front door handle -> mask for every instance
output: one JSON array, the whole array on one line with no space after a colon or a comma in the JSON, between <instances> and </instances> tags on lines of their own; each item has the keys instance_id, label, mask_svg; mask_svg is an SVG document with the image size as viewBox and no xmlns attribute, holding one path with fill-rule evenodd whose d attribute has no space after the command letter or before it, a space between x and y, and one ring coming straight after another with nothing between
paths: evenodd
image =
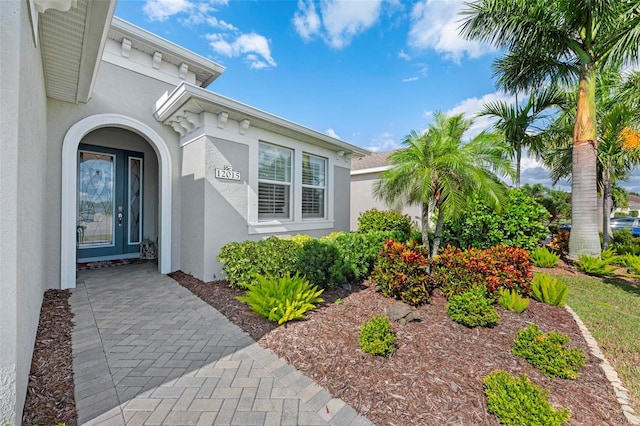
<instances>
[{"instance_id":1,"label":"front door handle","mask_svg":"<svg viewBox=\"0 0 640 426\"><path fill-rule=\"evenodd\" d=\"M118 213L117 217L118 219L118 226L122 226L123 219L123 215L122 213Z\"/></svg>"}]
</instances>

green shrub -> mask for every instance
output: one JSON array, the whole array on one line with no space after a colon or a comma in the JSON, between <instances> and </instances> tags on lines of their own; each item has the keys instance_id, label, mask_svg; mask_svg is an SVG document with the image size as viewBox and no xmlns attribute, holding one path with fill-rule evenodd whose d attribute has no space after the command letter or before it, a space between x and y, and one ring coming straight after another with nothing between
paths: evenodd
<instances>
[{"instance_id":1,"label":"green shrub","mask_svg":"<svg viewBox=\"0 0 640 426\"><path fill-rule=\"evenodd\" d=\"M462 293L477 285L485 287L490 294L494 293L500 288L514 289L523 295L530 295L530 282L532 277L530 257L528 250L512 247L496 246L489 249L469 249L465 251L452 247L447 247L438 254L433 261L432 276L435 285L440 288L444 295L448 298L453 295Z\"/></svg>"},{"instance_id":2,"label":"green shrub","mask_svg":"<svg viewBox=\"0 0 640 426\"><path fill-rule=\"evenodd\" d=\"M457 216L446 219L442 235L443 245L452 245L463 249L471 247L476 248L487 248L498 245L503 245L528 249L533 249L547 234L545 223L549 217L549 211L533 198L526 195L523 190L513 189L508 192L508 198L502 210L498 211L490 207L479 196L475 195L465 210Z\"/></svg>"},{"instance_id":3,"label":"green shrub","mask_svg":"<svg viewBox=\"0 0 640 426\"><path fill-rule=\"evenodd\" d=\"M343 266L343 274L348 281L361 280L366 278L370 275L378 255L386 239L394 233L390 232L373 231L368 233L350 232L352 233L342 233L333 239L333 243L338 249L342 258Z\"/></svg>"},{"instance_id":4,"label":"green shrub","mask_svg":"<svg viewBox=\"0 0 640 426\"><path fill-rule=\"evenodd\" d=\"M639 212L637 210L633 210L629 212L629 216L632 217L637 217L639 216Z\"/></svg>"},{"instance_id":5,"label":"green shrub","mask_svg":"<svg viewBox=\"0 0 640 426\"><path fill-rule=\"evenodd\" d=\"M493 305L493 301L486 296L486 292L483 288L475 287L468 291L460 294L453 295L449 300L447 307L447 313L451 319L467 327L473 328L477 326L488 327L492 327L498 323L499 315Z\"/></svg>"},{"instance_id":6,"label":"green shrub","mask_svg":"<svg viewBox=\"0 0 640 426\"><path fill-rule=\"evenodd\" d=\"M523 298L520 294L515 291L501 288L498 291L499 296L498 301L499 304L506 309L511 310L517 313L520 313L527 309L529 305L530 299L526 298Z\"/></svg>"},{"instance_id":7,"label":"green shrub","mask_svg":"<svg viewBox=\"0 0 640 426\"><path fill-rule=\"evenodd\" d=\"M402 236L396 239L404 242L409 238L411 231L411 220L409 216L396 211L382 211L375 209L371 209L361 214L358 219L358 232L362 232L365 233L373 231L398 231Z\"/></svg>"},{"instance_id":8,"label":"green shrub","mask_svg":"<svg viewBox=\"0 0 640 426\"><path fill-rule=\"evenodd\" d=\"M565 408L556 409L548 401L549 390L543 390L531 383L526 374L519 378L512 376L504 370L498 370L491 373L483 379L485 392L487 397L488 411L496 416L501 424L509 425L536 426L542 425L549 426L559 426L570 419L570 411Z\"/></svg>"},{"instance_id":9,"label":"green shrub","mask_svg":"<svg viewBox=\"0 0 640 426\"><path fill-rule=\"evenodd\" d=\"M304 318L304 314L308 311L315 308L315 304L322 302L320 296L323 290L311 285L307 280L296 274L292 277L288 275L278 278L272 277L256 276L256 283L249 285L245 296L238 296L237 299L250 305L251 309L258 314L280 324L290 321Z\"/></svg>"},{"instance_id":10,"label":"green shrub","mask_svg":"<svg viewBox=\"0 0 640 426\"><path fill-rule=\"evenodd\" d=\"M315 239L305 242L299 252L297 262L297 270L303 275L313 284L323 288L328 289L343 285L348 281L343 273L344 265L339 250L332 242Z\"/></svg>"},{"instance_id":11,"label":"green shrub","mask_svg":"<svg viewBox=\"0 0 640 426\"><path fill-rule=\"evenodd\" d=\"M549 247L557 253L560 254L568 254L569 245L570 233L566 231L561 231L553 237L551 242L549 243Z\"/></svg>"},{"instance_id":12,"label":"green shrub","mask_svg":"<svg viewBox=\"0 0 640 426\"><path fill-rule=\"evenodd\" d=\"M531 285L533 298L539 301L554 306L564 306L566 302L566 298L569 290L567 285L560 279L547 274L541 273L535 275Z\"/></svg>"},{"instance_id":13,"label":"green shrub","mask_svg":"<svg viewBox=\"0 0 640 426\"><path fill-rule=\"evenodd\" d=\"M634 241L633 232L627 228L623 228L619 230L613 231L613 239L614 245L632 245Z\"/></svg>"},{"instance_id":14,"label":"green shrub","mask_svg":"<svg viewBox=\"0 0 640 426\"><path fill-rule=\"evenodd\" d=\"M270 237L262 241L231 242L223 246L217 258L218 262L222 263L227 280L232 287L246 287L254 282L256 275L271 275L277 277L295 274L298 255L300 248L299 244L294 241L275 237Z\"/></svg>"},{"instance_id":15,"label":"green shrub","mask_svg":"<svg viewBox=\"0 0 640 426\"><path fill-rule=\"evenodd\" d=\"M371 275L370 280L383 295L397 299L414 306L430 302L433 285L429 275L430 262L427 252L423 246L414 246L391 240L387 240L382 247Z\"/></svg>"},{"instance_id":16,"label":"green shrub","mask_svg":"<svg viewBox=\"0 0 640 426\"><path fill-rule=\"evenodd\" d=\"M555 378L574 379L578 377L578 369L584 366L586 357L581 349L576 347L569 349L566 348L566 344L570 342L570 338L562 334L552 331L546 334L541 332L536 324L531 324L530 326L519 331L516 336L512 350L513 354L520 356L539 369L542 373L551 378Z\"/></svg>"},{"instance_id":17,"label":"green shrub","mask_svg":"<svg viewBox=\"0 0 640 426\"><path fill-rule=\"evenodd\" d=\"M395 336L391 328L391 324L387 318L383 316L373 316L369 321L364 323L362 326L359 338L360 345L363 351L374 355L387 356L391 354L395 349Z\"/></svg>"},{"instance_id":18,"label":"green shrub","mask_svg":"<svg viewBox=\"0 0 640 426\"><path fill-rule=\"evenodd\" d=\"M551 252L545 247L538 247L531 251L531 260L534 266L542 268L552 268L556 266L560 257L558 254Z\"/></svg>"},{"instance_id":19,"label":"green shrub","mask_svg":"<svg viewBox=\"0 0 640 426\"><path fill-rule=\"evenodd\" d=\"M306 234L298 234L293 236L287 237L285 239L296 243L301 247L308 241L312 240L315 238L311 236Z\"/></svg>"},{"instance_id":20,"label":"green shrub","mask_svg":"<svg viewBox=\"0 0 640 426\"><path fill-rule=\"evenodd\" d=\"M624 212L614 212L614 217L627 217L627 214Z\"/></svg>"},{"instance_id":21,"label":"green shrub","mask_svg":"<svg viewBox=\"0 0 640 426\"><path fill-rule=\"evenodd\" d=\"M576 263L576 266L579 271L587 274L600 277L605 276L609 276L615 271L616 267L609 265L611 260L610 258L604 259L584 254L581 255Z\"/></svg>"}]
</instances>

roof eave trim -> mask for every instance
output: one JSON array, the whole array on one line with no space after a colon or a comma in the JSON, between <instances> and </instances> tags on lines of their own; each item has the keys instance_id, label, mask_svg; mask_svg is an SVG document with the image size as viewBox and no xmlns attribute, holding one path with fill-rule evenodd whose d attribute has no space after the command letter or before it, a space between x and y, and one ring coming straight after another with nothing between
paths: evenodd
<instances>
[{"instance_id":1,"label":"roof eave trim","mask_svg":"<svg viewBox=\"0 0 640 426\"><path fill-rule=\"evenodd\" d=\"M87 103L91 97L92 91L98 74L102 56L108 35L110 24L113 18L116 5L116 0L110 1L92 2L88 3L90 8L86 21L85 28L89 29L85 33L82 48L82 52L76 94L76 103Z\"/></svg>"},{"instance_id":2,"label":"roof eave trim","mask_svg":"<svg viewBox=\"0 0 640 426\"><path fill-rule=\"evenodd\" d=\"M351 175L357 175L375 173L382 172L388 170L392 168L391 166L380 166L382 167L377 167L361 169L352 169L351 171Z\"/></svg>"},{"instance_id":3,"label":"roof eave trim","mask_svg":"<svg viewBox=\"0 0 640 426\"><path fill-rule=\"evenodd\" d=\"M159 50L171 53L188 63L191 63L209 71L214 75L202 83L202 87L206 87L226 71L226 67L216 63L178 45L143 29L120 18L114 16L111 27L115 30L123 33L133 38L141 40L153 46Z\"/></svg>"},{"instance_id":4,"label":"roof eave trim","mask_svg":"<svg viewBox=\"0 0 640 426\"><path fill-rule=\"evenodd\" d=\"M348 143L317 131L282 118L231 99L214 93L204 89L185 82L183 82L170 93L163 96L156 102L154 116L159 121L165 121L190 99L193 97L206 102L214 103L230 110L246 116L250 120L253 118L270 122L278 126L319 140L332 145L351 154L366 155L370 155L371 151Z\"/></svg>"}]
</instances>

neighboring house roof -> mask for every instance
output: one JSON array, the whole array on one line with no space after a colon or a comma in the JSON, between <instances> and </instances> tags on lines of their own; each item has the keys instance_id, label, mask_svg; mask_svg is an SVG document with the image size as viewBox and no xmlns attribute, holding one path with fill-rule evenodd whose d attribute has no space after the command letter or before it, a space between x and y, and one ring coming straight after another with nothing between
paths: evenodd
<instances>
[{"instance_id":1,"label":"neighboring house roof","mask_svg":"<svg viewBox=\"0 0 640 426\"><path fill-rule=\"evenodd\" d=\"M154 114L155 118L163 123L171 126L183 136L187 135L194 128L198 127L197 123L202 112L214 114L224 122L229 119L239 122L242 126L259 128L333 150L338 152L338 156L347 160L346 155L369 155L370 151L356 146L258 109L196 86L183 82L176 89L160 98L156 103Z\"/></svg>"},{"instance_id":2,"label":"neighboring house roof","mask_svg":"<svg viewBox=\"0 0 640 426\"><path fill-rule=\"evenodd\" d=\"M369 156L352 158L351 163L351 174L353 175L378 172L389 169L390 167L387 161L389 155L396 151L385 151L387 152L373 153Z\"/></svg>"},{"instance_id":3,"label":"neighboring house roof","mask_svg":"<svg viewBox=\"0 0 640 426\"><path fill-rule=\"evenodd\" d=\"M640 196L638 195L630 194L629 193L628 198L629 209L633 210L637 210L640 209Z\"/></svg>"}]
</instances>

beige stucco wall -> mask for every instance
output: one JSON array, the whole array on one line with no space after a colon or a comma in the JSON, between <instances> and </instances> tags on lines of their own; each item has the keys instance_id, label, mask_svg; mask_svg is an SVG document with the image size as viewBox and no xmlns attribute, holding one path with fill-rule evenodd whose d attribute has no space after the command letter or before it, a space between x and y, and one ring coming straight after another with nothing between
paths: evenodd
<instances>
[{"instance_id":1,"label":"beige stucco wall","mask_svg":"<svg viewBox=\"0 0 640 426\"><path fill-rule=\"evenodd\" d=\"M183 146L182 169L182 233L181 264L183 270L206 281L222 278L222 265L216 262L216 258L222 246L232 241L259 240L273 235L286 236L302 233L320 237L334 231L347 231L349 218L349 162L337 157L336 152L258 128L251 128L244 134L240 133L238 123L230 119L223 129L215 125L215 117L205 112L203 118L206 134ZM292 200L294 211L292 219L269 223L261 222L257 219L258 154L260 141L292 149L294 168ZM320 220L305 220L300 217L301 189L301 160L303 152L326 158L328 179L327 188L327 218ZM215 178L215 170L230 166L241 175L240 181Z\"/></svg>"},{"instance_id":2,"label":"beige stucco wall","mask_svg":"<svg viewBox=\"0 0 640 426\"><path fill-rule=\"evenodd\" d=\"M389 210L393 208L374 196L373 187L375 182L379 180L380 172L368 173L352 174L350 180L350 187L351 191L350 200L350 230L355 231L358 227L358 217L365 211L375 208L379 210ZM416 226L420 225L421 212L421 208L415 204L410 206L404 206L400 211L404 214L409 215Z\"/></svg>"},{"instance_id":3,"label":"beige stucco wall","mask_svg":"<svg viewBox=\"0 0 640 426\"><path fill-rule=\"evenodd\" d=\"M46 173L47 144L45 91L40 51L34 44L26 1L5 0L0 3L0 198L0 267L2 274L0 289L0 424L20 422L26 391L35 336L43 294L49 283L45 279L45 240L47 210L42 201L48 190Z\"/></svg>"},{"instance_id":4,"label":"beige stucco wall","mask_svg":"<svg viewBox=\"0 0 640 426\"><path fill-rule=\"evenodd\" d=\"M171 153L173 198L172 207L172 270L180 269L180 167L181 151L178 145L178 134L155 119L152 113L155 102L164 92L174 89L171 85L142 75L102 61L90 101L86 104L72 104L51 99L48 100L48 138L50 154L48 158L47 173L50 181L46 199L48 212L47 220L52 224L47 230L46 249L51 254L47 258L47 278L52 286L60 286L60 254L61 178L62 174L61 165L63 139L69 128L84 118L92 115L105 113L120 114L142 122L154 130L165 142ZM134 150L141 149L156 160L144 161L148 171L155 167L155 178L157 183L157 157L149 143L141 143L139 137ZM145 205L145 209L152 217L145 215L145 220L151 220L156 228L149 236L157 231L157 216L152 215L157 210L158 196L157 192L147 201L155 203L155 207ZM110 146L124 148L128 142L112 142Z\"/></svg>"}]
</instances>

